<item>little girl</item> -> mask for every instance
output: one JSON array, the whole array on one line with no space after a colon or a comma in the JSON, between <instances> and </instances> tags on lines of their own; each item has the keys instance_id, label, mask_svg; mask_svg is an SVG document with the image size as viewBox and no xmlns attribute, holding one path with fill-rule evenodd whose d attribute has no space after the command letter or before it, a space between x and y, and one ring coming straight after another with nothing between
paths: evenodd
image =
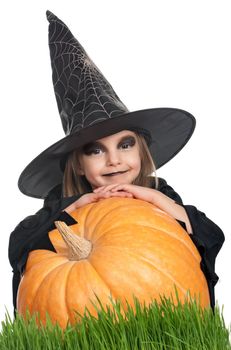
<instances>
[{"instance_id":1,"label":"little girl","mask_svg":"<svg viewBox=\"0 0 231 350\"><path fill-rule=\"evenodd\" d=\"M13 302L15 311L18 286L24 271L29 252L38 249L55 250L49 239L48 232L53 229L55 220L64 220L68 226L77 223L70 214L75 208L110 197L132 197L152 203L173 217L185 228L201 255L201 268L207 280L210 295L211 307L215 306L214 287L218 279L215 273L215 259L224 241L224 235L220 228L194 206L183 204L181 198L165 180L157 177L156 170L176 155L188 141L192 134L195 126L195 118L187 112L172 108L160 108L129 112L108 82L64 23L48 10L47 16L50 23L49 30L49 42L53 75L53 82L60 115L66 136L44 151L25 168L19 179L19 188L26 195L44 199L44 206L34 215L29 216L19 223L10 236L9 249L9 259L13 269Z\"/></svg>"},{"instance_id":2,"label":"little girl","mask_svg":"<svg viewBox=\"0 0 231 350\"><path fill-rule=\"evenodd\" d=\"M125 130L83 146L81 150L74 151L69 157L64 175L64 194L71 195L81 193L85 190L77 187L81 182L80 176L84 176L93 192L84 195L64 210L70 212L77 208L100 199L114 196L131 197L143 200L151 203L157 206L175 218L185 223L188 233L192 234L192 228L185 209L167 196L161 193L156 189L150 188L152 178L146 177L155 170L153 161L144 140L140 135L130 131ZM76 172L76 180L72 181L75 177Z\"/></svg>"}]
</instances>

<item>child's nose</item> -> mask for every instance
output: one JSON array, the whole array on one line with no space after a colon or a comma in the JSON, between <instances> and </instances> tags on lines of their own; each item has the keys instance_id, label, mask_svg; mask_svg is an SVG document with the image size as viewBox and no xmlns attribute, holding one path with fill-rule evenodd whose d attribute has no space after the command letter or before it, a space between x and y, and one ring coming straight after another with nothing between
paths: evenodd
<instances>
[{"instance_id":1,"label":"child's nose","mask_svg":"<svg viewBox=\"0 0 231 350\"><path fill-rule=\"evenodd\" d=\"M116 165L121 163L121 160L119 155L118 152L114 151L112 152L108 152L107 159L107 165Z\"/></svg>"}]
</instances>

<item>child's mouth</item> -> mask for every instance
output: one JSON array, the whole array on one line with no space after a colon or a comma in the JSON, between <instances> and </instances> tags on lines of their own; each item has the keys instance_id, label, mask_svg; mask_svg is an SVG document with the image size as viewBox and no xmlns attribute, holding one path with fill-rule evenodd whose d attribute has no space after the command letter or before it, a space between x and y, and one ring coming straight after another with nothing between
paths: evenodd
<instances>
[{"instance_id":1,"label":"child's mouth","mask_svg":"<svg viewBox=\"0 0 231 350\"><path fill-rule=\"evenodd\" d=\"M120 172L116 172L103 175L104 176L114 176L123 174L128 171L122 171Z\"/></svg>"}]
</instances>

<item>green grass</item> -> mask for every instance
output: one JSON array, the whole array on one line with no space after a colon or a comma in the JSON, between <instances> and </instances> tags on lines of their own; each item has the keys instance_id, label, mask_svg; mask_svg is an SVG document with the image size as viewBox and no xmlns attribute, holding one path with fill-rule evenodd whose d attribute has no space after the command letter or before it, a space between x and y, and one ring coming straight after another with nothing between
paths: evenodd
<instances>
[{"instance_id":1,"label":"green grass","mask_svg":"<svg viewBox=\"0 0 231 350\"><path fill-rule=\"evenodd\" d=\"M231 345L229 339L231 329L226 326L221 312L217 305L213 313L212 309L203 310L198 306L196 302L187 303L183 305L180 302L176 307L169 299L163 298L161 305L154 302L149 306L141 307L137 300L135 301L136 305L136 313L130 307L126 313L126 319L122 316L124 310L119 302L115 302L113 312L110 308L102 309L98 309L98 319L92 316L86 311L81 323L79 323L74 326L68 325L64 331L57 325L52 325L48 317L46 326L38 327L35 321L35 317L31 317L24 321L18 314L14 321L11 320L8 314L2 324L2 330L0 334L0 350L35 350L39 349L48 350L83 350L87 349L96 350L129 350L141 350L145 349L166 350L222 350L231 349Z\"/></svg>"}]
</instances>

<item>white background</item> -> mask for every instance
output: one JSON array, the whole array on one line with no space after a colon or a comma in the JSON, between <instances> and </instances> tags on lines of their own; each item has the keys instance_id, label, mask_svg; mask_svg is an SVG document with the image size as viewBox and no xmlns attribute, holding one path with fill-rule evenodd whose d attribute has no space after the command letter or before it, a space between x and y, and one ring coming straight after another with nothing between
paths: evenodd
<instances>
[{"instance_id":1,"label":"white background","mask_svg":"<svg viewBox=\"0 0 231 350\"><path fill-rule=\"evenodd\" d=\"M216 271L220 278L216 288L216 299L221 308L224 304L224 316L228 325L231 321L230 252L231 248L230 227L230 128L231 106L230 102L231 66L230 36L231 28L229 1L219 0L190 1L184 0L140 1L130 0L68 1L50 0L33 2L27 1L0 2L0 38L1 52L0 56L1 122L1 242L0 246L1 272L1 287L0 320L4 319L5 307L12 315L11 270L7 255L9 235L20 220L38 210L42 206L42 201L24 196L17 188L18 176L25 166L44 149L64 136L53 91L47 36L48 23L45 14L46 9L50 10L66 23L111 84L130 111L155 107L175 107L184 109L192 113L197 119L197 126L193 137L182 151L170 162L158 171L159 176L164 177L183 198L185 204L193 204L221 227L226 235L226 241L217 258Z\"/></svg>"}]
</instances>

